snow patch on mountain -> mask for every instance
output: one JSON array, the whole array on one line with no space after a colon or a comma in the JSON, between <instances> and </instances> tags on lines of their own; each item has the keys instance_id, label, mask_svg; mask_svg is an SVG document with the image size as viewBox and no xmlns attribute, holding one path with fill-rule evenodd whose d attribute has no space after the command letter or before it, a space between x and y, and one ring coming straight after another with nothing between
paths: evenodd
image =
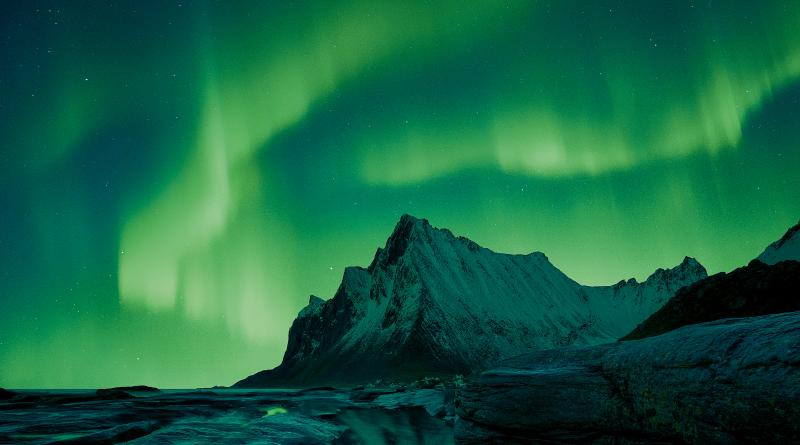
<instances>
[{"instance_id":1,"label":"snow patch on mountain","mask_svg":"<svg viewBox=\"0 0 800 445\"><path fill-rule=\"evenodd\" d=\"M772 265L781 261L790 260L800 261L800 221L796 225L791 228L778 240L769 245L757 258L761 262Z\"/></svg>"},{"instance_id":2,"label":"snow patch on mountain","mask_svg":"<svg viewBox=\"0 0 800 445\"><path fill-rule=\"evenodd\" d=\"M708 276L704 267L692 257L685 257L679 265L671 269L658 269L643 282L639 283L634 279L622 281L612 286L586 287L587 292L593 296L590 300L591 311L599 318L603 320L602 333L605 337L615 340L628 333L632 326L634 327L662 307L681 288Z\"/></svg>"}]
</instances>

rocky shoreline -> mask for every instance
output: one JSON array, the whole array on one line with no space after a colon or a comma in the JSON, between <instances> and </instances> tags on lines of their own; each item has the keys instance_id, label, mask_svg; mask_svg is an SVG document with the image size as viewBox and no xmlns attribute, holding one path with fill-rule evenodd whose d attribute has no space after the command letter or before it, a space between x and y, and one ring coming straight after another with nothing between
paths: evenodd
<instances>
[{"instance_id":1,"label":"rocky shoreline","mask_svg":"<svg viewBox=\"0 0 800 445\"><path fill-rule=\"evenodd\" d=\"M797 443L800 439L800 311L759 317L722 320L684 327L657 337L582 348L563 348L539 351L515 357L466 381L456 397L456 442L463 444L523 442L575 443Z\"/></svg>"}]
</instances>

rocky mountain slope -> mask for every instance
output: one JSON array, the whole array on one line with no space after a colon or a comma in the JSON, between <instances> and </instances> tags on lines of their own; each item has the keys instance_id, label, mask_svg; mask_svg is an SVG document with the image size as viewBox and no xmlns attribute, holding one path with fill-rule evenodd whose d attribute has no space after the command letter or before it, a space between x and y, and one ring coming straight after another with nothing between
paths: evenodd
<instances>
[{"instance_id":1,"label":"rocky mountain slope","mask_svg":"<svg viewBox=\"0 0 800 445\"><path fill-rule=\"evenodd\" d=\"M792 312L751 318L729 319L684 327L666 334L637 341L614 343L582 348L563 348L533 352L510 359L466 382L457 394L456 409L459 419L456 425L456 439L459 444L517 443L798 443L800 435L800 313Z\"/></svg>"},{"instance_id":2,"label":"rocky mountain slope","mask_svg":"<svg viewBox=\"0 0 800 445\"><path fill-rule=\"evenodd\" d=\"M768 246L757 258L762 262L770 265L785 260L793 260L800 261L800 222L792 227L778 240Z\"/></svg>"},{"instance_id":3,"label":"rocky mountain slope","mask_svg":"<svg viewBox=\"0 0 800 445\"><path fill-rule=\"evenodd\" d=\"M701 280L680 290L661 308L655 312L630 333L624 336L622 340L637 339L661 334L685 325L733 317L747 317L800 310L800 223L788 230L782 238L770 244L760 256L748 264L729 273L719 273Z\"/></svg>"},{"instance_id":4,"label":"rocky mountain slope","mask_svg":"<svg viewBox=\"0 0 800 445\"><path fill-rule=\"evenodd\" d=\"M630 280L603 287L581 286L553 266L544 254L512 255L496 253L462 237L457 237L445 229L435 229L425 220L404 215L383 247L379 249L368 268L352 267L346 269L342 282L334 297L327 301L313 296L290 328L288 346L282 363L276 369L260 372L237 383L237 387L291 386L359 384L377 379L409 380L425 376L462 374L491 365L502 358L536 349L568 345L588 345L617 340L656 310L679 289L707 276L705 269L693 259L687 258L673 269L659 269L643 283Z\"/></svg>"},{"instance_id":5,"label":"rocky mountain slope","mask_svg":"<svg viewBox=\"0 0 800 445\"><path fill-rule=\"evenodd\" d=\"M800 310L800 262L788 260L771 265L765 264L758 260L753 260L750 264L729 273L719 273L683 288L659 310L654 313L621 340L639 339L661 334L686 325L733 317L747 317Z\"/></svg>"}]
</instances>

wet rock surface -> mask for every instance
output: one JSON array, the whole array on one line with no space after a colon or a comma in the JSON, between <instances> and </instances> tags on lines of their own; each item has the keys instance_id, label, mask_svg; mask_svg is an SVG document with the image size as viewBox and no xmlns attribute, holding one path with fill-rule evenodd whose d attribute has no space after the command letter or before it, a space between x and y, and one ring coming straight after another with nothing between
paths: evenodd
<instances>
[{"instance_id":1,"label":"wet rock surface","mask_svg":"<svg viewBox=\"0 0 800 445\"><path fill-rule=\"evenodd\" d=\"M129 442L139 444L213 443L218 444L363 444L383 443L438 444L453 443L452 418L452 395L445 395L445 388L431 389L399 388L372 388L364 390L373 393L366 401L354 396L358 391L330 388L312 388L300 391L288 390L251 390L149 391L149 395L130 396L117 398L108 396L135 390L130 388L110 388L101 396L94 391L20 391L0 401L0 443L57 444L105 444Z\"/></svg>"},{"instance_id":2,"label":"wet rock surface","mask_svg":"<svg viewBox=\"0 0 800 445\"><path fill-rule=\"evenodd\" d=\"M749 318L729 319L684 327L657 337L583 348L564 348L536 352L515 357L468 380L458 392L455 406L459 417L455 430L457 443L634 443L797 443L800 438L800 312Z\"/></svg>"}]
</instances>

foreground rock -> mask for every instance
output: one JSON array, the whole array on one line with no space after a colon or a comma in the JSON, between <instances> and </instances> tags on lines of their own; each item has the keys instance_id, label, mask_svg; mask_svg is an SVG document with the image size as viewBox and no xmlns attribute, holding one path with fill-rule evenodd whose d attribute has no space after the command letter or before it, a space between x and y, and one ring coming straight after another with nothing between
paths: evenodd
<instances>
[{"instance_id":1,"label":"foreground rock","mask_svg":"<svg viewBox=\"0 0 800 445\"><path fill-rule=\"evenodd\" d=\"M769 266L758 260L753 260L750 264L729 273L720 273L683 288L659 310L649 317L621 340L638 339L658 335L686 325L734 317L748 317L800 310L800 262L787 260Z\"/></svg>"},{"instance_id":2,"label":"foreground rock","mask_svg":"<svg viewBox=\"0 0 800 445\"><path fill-rule=\"evenodd\" d=\"M730 319L684 327L657 337L583 348L564 348L530 353L505 361L497 367L468 380L457 396L456 440L463 444L496 442L619 443L798 443L800 439L800 311L745 319Z\"/></svg>"},{"instance_id":3,"label":"foreground rock","mask_svg":"<svg viewBox=\"0 0 800 445\"><path fill-rule=\"evenodd\" d=\"M659 269L642 284L632 279L610 286L589 287L580 285L560 271L540 252L523 255L510 255L493 252L447 230L434 228L425 220L404 215L383 248L379 248L369 268L348 267L335 297L327 301L312 296L290 328L288 344L282 363L275 369L260 372L237 383L235 387L296 387L325 385L351 386L381 379L385 382L406 382L429 376L451 376L485 368L503 358L532 350L568 345L587 345L613 341L624 335L660 307L680 288L707 276L705 269L693 259L687 258L673 269Z\"/></svg>"}]
</instances>

